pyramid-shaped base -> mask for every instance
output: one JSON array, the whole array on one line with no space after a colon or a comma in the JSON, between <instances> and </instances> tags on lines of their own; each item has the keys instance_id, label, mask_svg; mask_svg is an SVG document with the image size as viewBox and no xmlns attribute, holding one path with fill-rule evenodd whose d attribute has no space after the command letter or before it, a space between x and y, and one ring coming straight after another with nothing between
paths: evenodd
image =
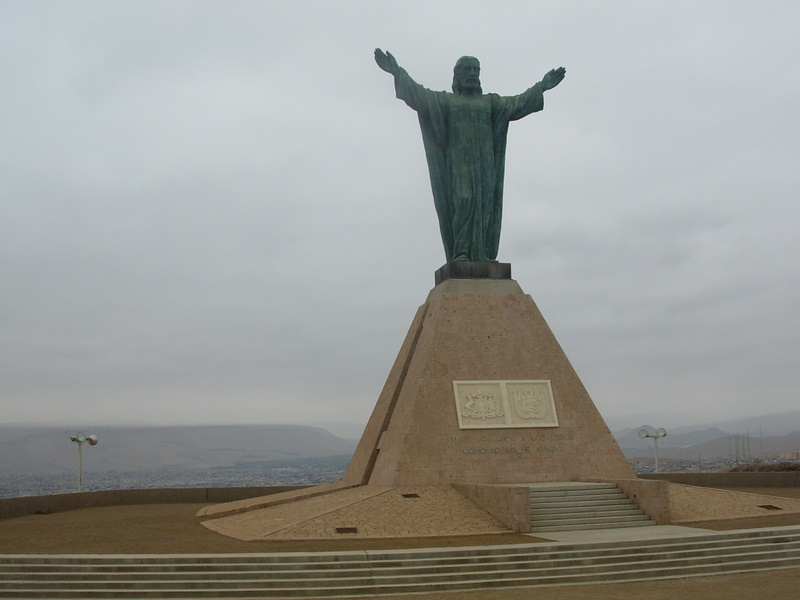
<instances>
[{"instance_id":1,"label":"pyramid-shaped base","mask_svg":"<svg viewBox=\"0 0 800 600\"><path fill-rule=\"evenodd\" d=\"M449 279L437 284L417 313L344 478L347 483L386 486L435 485L456 482L481 484L636 478L615 440L531 297L512 279Z\"/></svg>"}]
</instances>

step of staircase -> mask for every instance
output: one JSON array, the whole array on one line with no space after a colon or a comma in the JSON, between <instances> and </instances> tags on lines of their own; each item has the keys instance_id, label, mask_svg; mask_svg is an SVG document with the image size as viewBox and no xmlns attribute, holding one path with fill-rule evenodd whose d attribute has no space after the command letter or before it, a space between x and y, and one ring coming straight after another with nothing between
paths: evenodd
<instances>
[{"instance_id":1,"label":"step of staircase","mask_svg":"<svg viewBox=\"0 0 800 600\"><path fill-rule=\"evenodd\" d=\"M153 555L82 555L59 556L37 555L0 555L0 598L211 598L332 598L498 588L658 579L719 574L800 566L800 526L699 534L683 537L629 541L611 541L586 544L558 543L484 547L301 554Z\"/></svg>"},{"instance_id":2,"label":"step of staircase","mask_svg":"<svg viewBox=\"0 0 800 600\"><path fill-rule=\"evenodd\" d=\"M615 501L609 504L575 504L571 503L567 506L562 503L532 504L530 510L532 515L538 514L545 515L553 512L553 509L558 509L559 513L575 514L584 513L593 513L596 506L601 506L605 512L624 513L632 510L630 501L627 499L620 501Z\"/></svg>"},{"instance_id":3,"label":"step of staircase","mask_svg":"<svg viewBox=\"0 0 800 600\"><path fill-rule=\"evenodd\" d=\"M530 485L530 512L532 533L592 529L651 526L656 524L644 512L613 483L561 482L563 483L536 484Z\"/></svg>"}]
</instances>

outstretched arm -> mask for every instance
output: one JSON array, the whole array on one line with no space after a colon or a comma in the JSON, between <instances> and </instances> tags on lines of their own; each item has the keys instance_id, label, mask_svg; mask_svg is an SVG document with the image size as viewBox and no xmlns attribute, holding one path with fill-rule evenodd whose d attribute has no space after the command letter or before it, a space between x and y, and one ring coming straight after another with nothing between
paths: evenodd
<instances>
[{"instance_id":1,"label":"outstretched arm","mask_svg":"<svg viewBox=\"0 0 800 600\"><path fill-rule=\"evenodd\" d=\"M541 82L542 91L546 91L554 88L564 79L566 71L565 67L558 67L560 68L553 69L546 73Z\"/></svg>"},{"instance_id":2,"label":"outstretched arm","mask_svg":"<svg viewBox=\"0 0 800 600\"><path fill-rule=\"evenodd\" d=\"M406 104L417 112L426 113L430 111L435 101L436 96L445 94L431 91L414 81L403 68L399 66L396 60L391 53L385 52L378 48L374 54L376 63L384 71L393 75L396 94L397 98L402 99Z\"/></svg>"},{"instance_id":3,"label":"outstretched arm","mask_svg":"<svg viewBox=\"0 0 800 600\"><path fill-rule=\"evenodd\" d=\"M393 55L388 52L384 52L380 49L376 47L374 54L376 62L381 69L388 73L395 75L402 71Z\"/></svg>"},{"instance_id":4,"label":"outstretched arm","mask_svg":"<svg viewBox=\"0 0 800 600\"><path fill-rule=\"evenodd\" d=\"M544 107L544 92L545 92L555 87L564 79L566 71L565 67L559 67L551 70L545 74L542 80L521 94L514 96L502 97L498 105L510 121L516 120L524 117L534 112L541 111Z\"/></svg>"}]
</instances>

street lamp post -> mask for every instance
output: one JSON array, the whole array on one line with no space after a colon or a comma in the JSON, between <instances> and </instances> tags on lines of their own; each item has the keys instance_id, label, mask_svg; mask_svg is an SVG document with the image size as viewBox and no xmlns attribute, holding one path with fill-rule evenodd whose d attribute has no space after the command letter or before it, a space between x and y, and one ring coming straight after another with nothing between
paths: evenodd
<instances>
[{"instance_id":1,"label":"street lamp post","mask_svg":"<svg viewBox=\"0 0 800 600\"><path fill-rule=\"evenodd\" d=\"M666 429L660 428L654 434L650 434L646 429L642 429L637 433L641 439L652 438L654 443L655 467L655 472L659 474L658 449L658 439L667 435Z\"/></svg>"},{"instance_id":2,"label":"street lamp post","mask_svg":"<svg viewBox=\"0 0 800 600\"><path fill-rule=\"evenodd\" d=\"M82 445L88 442L91 447L98 443L98 439L96 435L86 436L83 432L78 432L75 436L71 436L70 440L78 444L78 491L82 492Z\"/></svg>"}]
</instances>

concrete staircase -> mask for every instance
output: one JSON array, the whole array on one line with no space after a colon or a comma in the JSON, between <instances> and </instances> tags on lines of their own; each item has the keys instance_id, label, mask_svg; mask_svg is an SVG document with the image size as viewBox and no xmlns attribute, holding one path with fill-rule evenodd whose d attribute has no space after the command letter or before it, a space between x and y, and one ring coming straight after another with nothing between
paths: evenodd
<instances>
[{"instance_id":1,"label":"concrete staircase","mask_svg":"<svg viewBox=\"0 0 800 600\"><path fill-rule=\"evenodd\" d=\"M800 566L800 526L779 528L700 533L666 539L607 541L586 544L548 543L485 547L303 554L143 555L0 556L0 598L211 598L332 598L496 588L662 579L666 578L709 575Z\"/></svg>"},{"instance_id":2,"label":"concrete staircase","mask_svg":"<svg viewBox=\"0 0 800 600\"><path fill-rule=\"evenodd\" d=\"M646 514L613 483L560 482L535 484L530 485L531 524L533 533L579 530L650 526L656 524Z\"/></svg>"}]
</instances>

